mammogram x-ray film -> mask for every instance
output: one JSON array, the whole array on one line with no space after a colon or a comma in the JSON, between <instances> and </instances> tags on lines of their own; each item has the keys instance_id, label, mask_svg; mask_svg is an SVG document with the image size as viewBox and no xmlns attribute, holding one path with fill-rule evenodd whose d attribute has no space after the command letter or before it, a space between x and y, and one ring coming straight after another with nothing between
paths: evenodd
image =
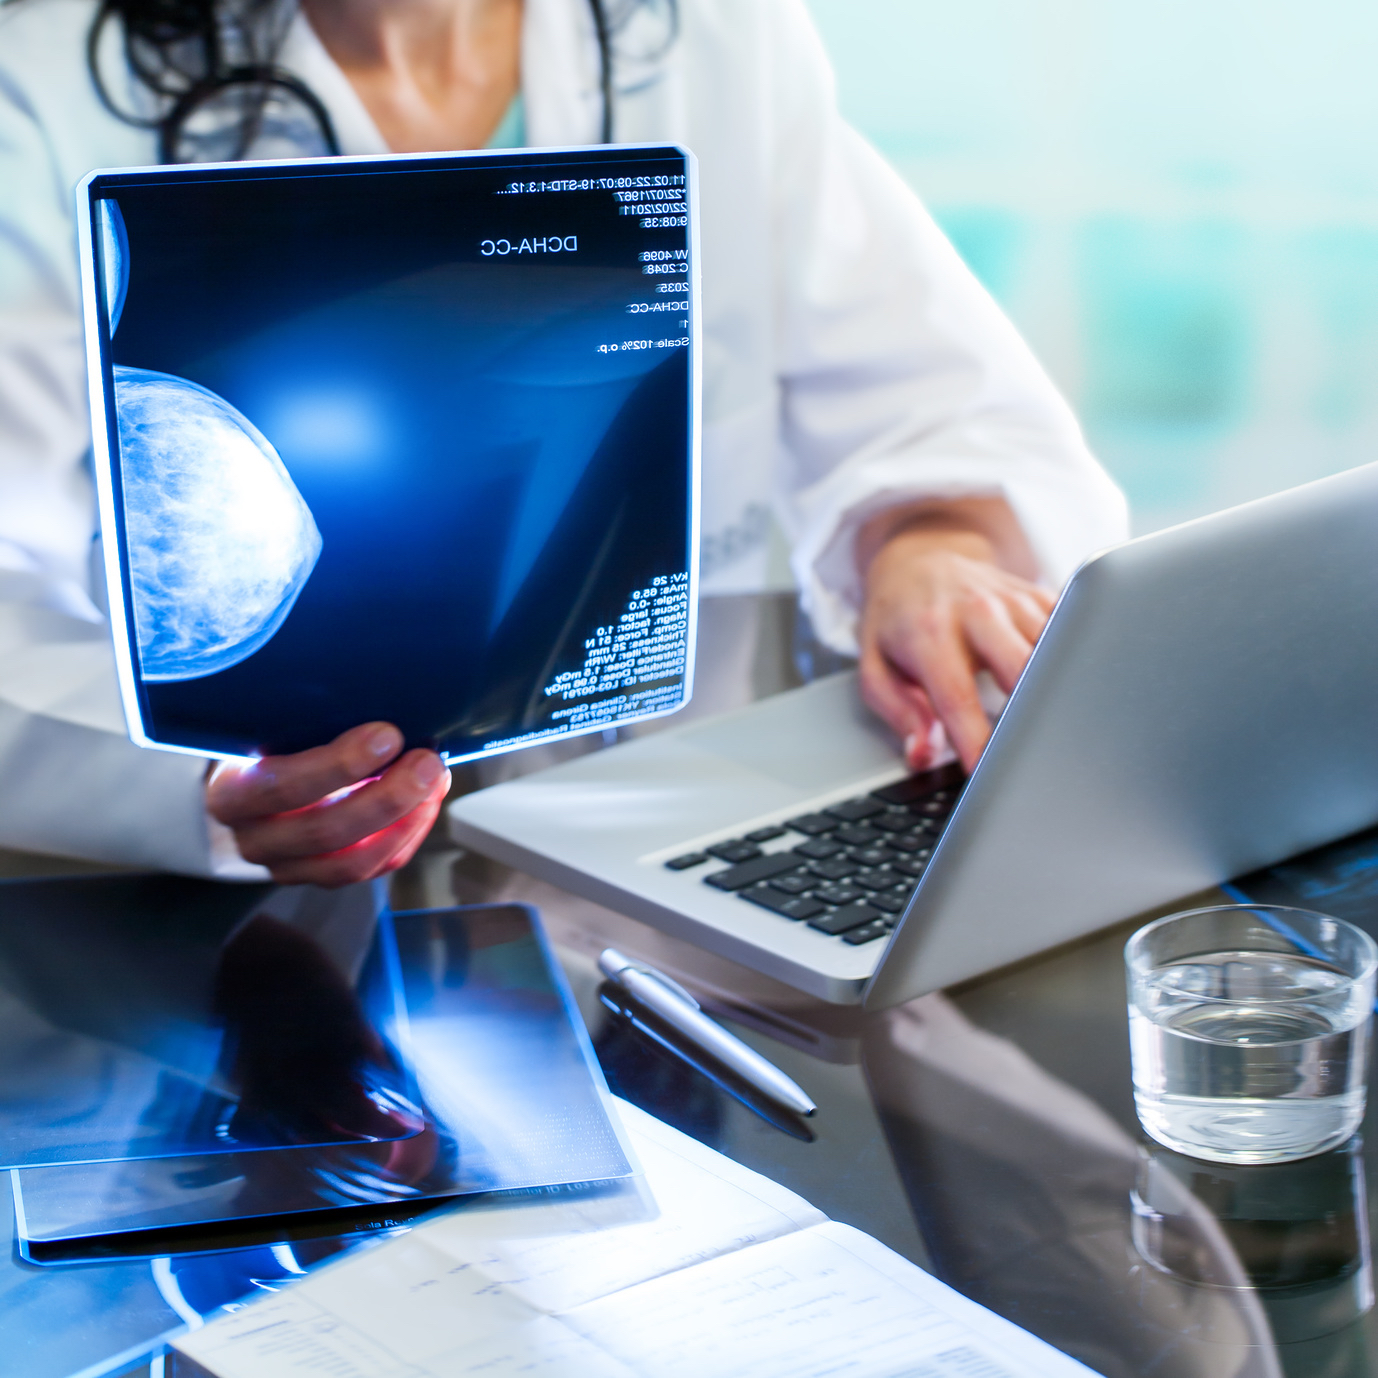
<instances>
[{"instance_id":1,"label":"mammogram x-ray film","mask_svg":"<svg viewBox=\"0 0 1378 1378\"><path fill-rule=\"evenodd\" d=\"M309 887L223 885L170 876L111 877L0 883L0 1167L18 1167L223 1154L255 1156L264 1150L326 1144L378 1145L415 1137L424 1129L392 924L372 886L356 886L335 895Z\"/></svg>"},{"instance_id":2,"label":"mammogram x-ray film","mask_svg":"<svg viewBox=\"0 0 1378 1378\"><path fill-rule=\"evenodd\" d=\"M22 1252L33 1261L59 1263L207 1246L207 1229L328 1212L337 1232L385 1227L441 1198L503 1191L603 1187L627 1179L636 1170L610 1113L610 1098L567 989L545 946L535 914L524 906L501 904L383 915L392 939L422 1122L406 1139L281 1148L275 1152L224 1153L27 1168L12 1174ZM161 878L157 882L185 888L213 911L229 886ZM320 896L323 913L340 914L339 898ZM72 890L73 882L50 883L52 899Z\"/></svg>"},{"instance_id":3,"label":"mammogram x-ray film","mask_svg":"<svg viewBox=\"0 0 1378 1378\"><path fill-rule=\"evenodd\" d=\"M92 174L78 191L96 464L112 625L130 734L143 745L233 757L305 749L367 720L394 721L412 745L433 745L454 761L677 710L690 693L696 577L696 327L692 159L677 148L651 147L188 166Z\"/></svg>"}]
</instances>

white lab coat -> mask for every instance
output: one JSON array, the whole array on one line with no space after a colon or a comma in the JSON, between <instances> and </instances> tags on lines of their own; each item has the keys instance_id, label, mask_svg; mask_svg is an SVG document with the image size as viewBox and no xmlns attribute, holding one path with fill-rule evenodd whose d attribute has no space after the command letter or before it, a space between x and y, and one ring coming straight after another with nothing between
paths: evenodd
<instances>
[{"instance_id":1,"label":"white lab coat","mask_svg":"<svg viewBox=\"0 0 1378 1378\"><path fill-rule=\"evenodd\" d=\"M800 0L680 0L680 36L657 58L649 6L621 36L614 135L621 141L675 141L695 151L700 165L703 301L703 592L708 595L759 590L766 580L769 513L788 536L804 605L823 641L849 652L861 594L852 549L857 526L883 507L928 496L1002 494L1018 518L1047 583L1058 586L1089 551L1125 537L1124 499L1086 450L1073 416L1012 328L894 172L837 114L828 62ZM117 120L98 101L84 63L93 0L21 0L0 10L0 845L206 873L254 875L202 809L200 761L136 749L126 741L92 557L93 512L71 189L91 168L156 162L154 133ZM526 0L522 55L527 140L536 147L597 142L600 114L597 49L585 0ZM280 59L326 103L346 154L387 151L365 108L300 15ZM123 68L116 25L108 26L104 53L116 100L146 110L148 97Z\"/></svg>"}]
</instances>

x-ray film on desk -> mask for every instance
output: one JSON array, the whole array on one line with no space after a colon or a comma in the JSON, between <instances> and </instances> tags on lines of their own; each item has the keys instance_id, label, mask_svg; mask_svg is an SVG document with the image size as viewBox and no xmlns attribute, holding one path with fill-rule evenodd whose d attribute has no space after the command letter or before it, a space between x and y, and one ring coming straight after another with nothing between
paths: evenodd
<instances>
[{"instance_id":1,"label":"x-ray film on desk","mask_svg":"<svg viewBox=\"0 0 1378 1378\"><path fill-rule=\"evenodd\" d=\"M208 1247L205 1231L273 1229L272 1220L341 1233L382 1228L443 1198L526 1191L621 1199L639 1211L635 1162L617 1125L594 1053L532 910L504 904L390 914L367 884L338 891L229 885L172 876L119 876L0 884L1 1164L10 1166L21 1252L31 1261L53 1264Z\"/></svg>"},{"instance_id":2,"label":"x-ray film on desk","mask_svg":"<svg viewBox=\"0 0 1378 1378\"><path fill-rule=\"evenodd\" d=\"M388 1143L415 1137L425 1123L409 1043L393 928L367 885L332 895L314 888L219 885L178 877L136 875L0 883L0 1167L21 1168L226 1154L243 1155L304 1145Z\"/></svg>"},{"instance_id":3,"label":"x-ray film on desk","mask_svg":"<svg viewBox=\"0 0 1378 1378\"><path fill-rule=\"evenodd\" d=\"M697 557L696 330L692 157L675 147L649 146L170 167L93 173L77 191L96 462L115 649L130 732L139 744L225 757L303 750L365 721L394 721L409 741L460 760L675 711L690 694Z\"/></svg>"}]
</instances>

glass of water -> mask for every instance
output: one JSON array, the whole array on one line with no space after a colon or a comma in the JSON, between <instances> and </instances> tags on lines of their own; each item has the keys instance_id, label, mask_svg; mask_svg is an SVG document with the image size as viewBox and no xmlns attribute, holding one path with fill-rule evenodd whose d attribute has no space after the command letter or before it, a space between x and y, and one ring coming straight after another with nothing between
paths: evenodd
<instances>
[{"instance_id":1,"label":"glass of water","mask_svg":"<svg viewBox=\"0 0 1378 1378\"><path fill-rule=\"evenodd\" d=\"M1225 1163L1286 1162L1328 1150L1348 1140L1363 1119L1378 948L1368 935L1343 920L1305 910L1263 905L1229 905L1165 916L1139 930L1126 945L1129 1020L1136 1110L1146 1132L1158 1142L1185 1155Z\"/></svg>"}]
</instances>

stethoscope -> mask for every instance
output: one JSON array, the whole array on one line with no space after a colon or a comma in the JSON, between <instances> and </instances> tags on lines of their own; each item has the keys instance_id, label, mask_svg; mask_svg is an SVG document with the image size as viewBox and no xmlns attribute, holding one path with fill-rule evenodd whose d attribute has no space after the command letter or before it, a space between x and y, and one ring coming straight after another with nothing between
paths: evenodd
<instances>
[{"instance_id":1,"label":"stethoscope","mask_svg":"<svg viewBox=\"0 0 1378 1378\"><path fill-rule=\"evenodd\" d=\"M255 86L283 92L295 99L314 119L327 157L341 155L341 146L330 114L316 94L292 74L273 64L252 64L233 68L201 79L179 93L165 116L157 121L136 120L116 109L99 81L97 85L102 102L120 118L159 129L159 163L176 163L178 148L189 119L213 99L234 88ZM612 34L603 0L589 0L599 53L599 82L602 108L600 142L607 144L613 141ZM92 72L96 71L96 53L105 21L115 11L106 5L89 33L88 48Z\"/></svg>"}]
</instances>

